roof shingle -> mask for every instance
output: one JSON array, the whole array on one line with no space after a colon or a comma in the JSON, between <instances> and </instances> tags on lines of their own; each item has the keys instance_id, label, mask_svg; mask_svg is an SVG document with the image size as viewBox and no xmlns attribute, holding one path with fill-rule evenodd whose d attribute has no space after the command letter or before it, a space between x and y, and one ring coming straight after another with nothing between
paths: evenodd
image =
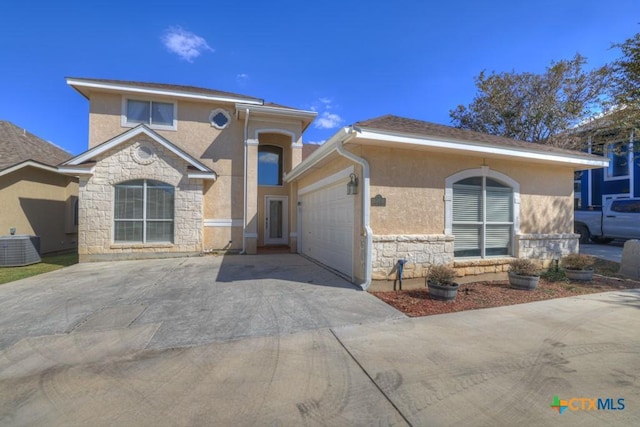
<instances>
[{"instance_id":1,"label":"roof shingle","mask_svg":"<svg viewBox=\"0 0 640 427\"><path fill-rule=\"evenodd\" d=\"M0 121L0 170L4 169L27 160L33 160L47 165L54 166L72 157L71 154L60 148L7 121Z\"/></svg>"}]
</instances>

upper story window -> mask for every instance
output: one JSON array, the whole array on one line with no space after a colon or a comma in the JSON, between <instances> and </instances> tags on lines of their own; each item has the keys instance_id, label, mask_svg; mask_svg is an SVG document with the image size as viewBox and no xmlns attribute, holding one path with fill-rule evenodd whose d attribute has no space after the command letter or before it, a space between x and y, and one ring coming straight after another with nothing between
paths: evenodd
<instances>
[{"instance_id":1,"label":"upper story window","mask_svg":"<svg viewBox=\"0 0 640 427\"><path fill-rule=\"evenodd\" d=\"M125 99L123 102L123 107L122 126L134 126L142 123L147 125L152 128L166 130L176 130L176 103L143 100Z\"/></svg>"},{"instance_id":2,"label":"upper story window","mask_svg":"<svg viewBox=\"0 0 640 427\"><path fill-rule=\"evenodd\" d=\"M218 108L212 111L210 115L210 121L212 126L218 129L223 129L227 127L231 120L230 114L226 110Z\"/></svg>"},{"instance_id":3,"label":"upper story window","mask_svg":"<svg viewBox=\"0 0 640 427\"><path fill-rule=\"evenodd\" d=\"M609 160L609 166L606 170L606 178L611 179L620 179L629 177L630 157L629 143L616 143L607 145L606 153Z\"/></svg>"},{"instance_id":4,"label":"upper story window","mask_svg":"<svg viewBox=\"0 0 640 427\"><path fill-rule=\"evenodd\" d=\"M131 242L136 243L159 242L173 243L174 233L174 187L163 182L152 180L134 180L115 185L114 220L114 241L118 243Z\"/></svg>"},{"instance_id":5,"label":"upper story window","mask_svg":"<svg viewBox=\"0 0 640 427\"><path fill-rule=\"evenodd\" d=\"M273 186L278 186L282 185L283 165L283 151L282 147L269 145L259 145L258 150L258 185Z\"/></svg>"}]
</instances>

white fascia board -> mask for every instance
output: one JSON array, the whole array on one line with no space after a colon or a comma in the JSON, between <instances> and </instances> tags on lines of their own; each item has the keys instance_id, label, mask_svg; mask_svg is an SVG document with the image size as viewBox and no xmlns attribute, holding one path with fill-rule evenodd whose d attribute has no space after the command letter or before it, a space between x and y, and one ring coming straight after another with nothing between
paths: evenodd
<instances>
[{"instance_id":1,"label":"white fascia board","mask_svg":"<svg viewBox=\"0 0 640 427\"><path fill-rule=\"evenodd\" d=\"M51 172L55 172L58 173L58 169L55 167L43 164L32 160L28 160L14 165L0 171L0 176L5 175L26 167L32 167Z\"/></svg>"},{"instance_id":2,"label":"white fascia board","mask_svg":"<svg viewBox=\"0 0 640 427\"><path fill-rule=\"evenodd\" d=\"M308 157L291 171L285 175L284 179L286 182L290 182L296 179L301 175L330 154L336 150L336 145L343 142L346 139L352 135L350 127L344 127L337 132Z\"/></svg>"},{"instance_id":3,"label":"white fascia board","mask_svg":"<svg viewBox=\"0 0 640 427\"><path fill-rule=\"evenodd\" d=\"M189 179L196 179L211 180L215 181L217 178L217 176L215 172L211 172L207 173L188 173L187 175Z\"/></svg>"},{"instance_id":4,"label":"white fascia board","mask_svg":"<svg viewBox=\"0 0 640 427\"><path fill-rule=\"evenodd\" d=\"M158 143L199 170L208 173L213 171L186 153L158 134L149 129L145 125L140 125L124 133L73 158L62 164L63 166L74 165L78 165L98 155L115 147L121 143L141 134L144 134Z\"/></svg>"},{"instance_id":5,"label":"white fascia board","mask_svg":"<svg viewBox=\"0 0 640 427\"><path fill-rule=\"evenodd\" d=\"M323 178L305 187L298 190L298 195L300 196L334 184L340 181L347 180L349 179L350 174L354 173L355 167L352 165L345 169Z\"/></svg>"},{"instance_id":6,"label":"white fascia board","mask_svg":"<svg viewBox=\"0 0 640 427\"><path fill-rule=\"evenodd\" d=\"M67 175L71 175L75 176L80 175L93 175L95 167L95 166L90 167L92 168L73 167L63 166L59 166L57 169L59 173L61 173Z\"/></svg>"},{"instance_id":7,"label":"white fascia board","mask_svg":"<svg viewBox=\"0 0 640 427\"><path fill-rule=\"evenodd\" d=\"M263 113L267 114L283 116L288 117L293 117L312 120L316 118L317 112L305 110L301 110L269 106L259 105L244 105L247 103L237 103L235 107L237 112L242 112L248 110L253 113Z\"/></svg>"},{"instance_id":8,"label":"white fascia board","mask_svg":"<svg viewBox=\"0 0 640 427\"><path fill-rule=\"evenodd\" d=\"M552 163L562 163L595 168L608 167L609 161L604 159L600 160L591 159L582 157L532 151L507 147L502 147L459 141L435 140L437 139L412 137L367 130L361 128L356 135L356 139L363 139L394 143L437 148L454 151L464 151L484 154L535 160Z\"/></svg>"},{"instance_id":9,"label":"white fascia board","mask_svg":"<svg viewBox=\"0 0 640 427\"><path fill-rule=\"evenodd\" d=\"M67 79L67 84L76 87L91 88L124 92L138 93L150 95L201 100L219 102L236 103L241 102L247 104L261 105L264 101L237 97L231 97L201 94L176 90L153 88L138 86L134 86L119 84L71 79Z\"/></svg>"}]
</instances>

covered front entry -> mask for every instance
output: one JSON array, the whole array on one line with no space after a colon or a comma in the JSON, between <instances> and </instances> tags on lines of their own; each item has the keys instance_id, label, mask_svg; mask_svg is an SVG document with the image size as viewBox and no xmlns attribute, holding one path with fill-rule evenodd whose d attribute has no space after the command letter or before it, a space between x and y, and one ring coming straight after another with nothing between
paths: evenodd
<instances>
[{"instance_id":1,"label":"covered front entry","mask_svg":"<svg viewBox=\"0 0 640 427\"><path fill-rule=\"evenodd\" d=\"M341 176L321 187L313 186L301 189L298 194L300 227L299 234L299 253L303 254L324 264L353 279L354 200L353 196L347 195L346 186L349 177Z\"/></svg>"}]
</instances>

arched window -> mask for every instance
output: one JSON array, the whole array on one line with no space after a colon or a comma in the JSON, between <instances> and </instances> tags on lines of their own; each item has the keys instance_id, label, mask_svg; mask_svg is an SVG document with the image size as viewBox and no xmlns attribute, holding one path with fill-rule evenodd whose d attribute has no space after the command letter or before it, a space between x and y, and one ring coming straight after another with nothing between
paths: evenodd
<instances>
[{"instance_id":1,"label":"arched window","mask_svg":"<svg viewBox=\"0 0 640 427\"><path fill-rule=\"evenodd\" d=\"M484 168L478 171L466 171L448 178L446 203L447 215L446 232L455 236L454 250L454 256L460 258L467 257L482 258L496 256L512 256L514 237L518 227L519 186L516 182L502 174Z\"/></svg>"},{"instance_id":2,"label":"arched window","mask_svg":"<svg viewBox=\"0 0 640 427\"><path fill-rule=\"evenodd\" d=\"M134 180L115 185L114 222L114 239L115 243L128 242L137 242L141 243L154 242L165 242L172 243L174 235L174 187L163 182L152 180Z\"/></svg>"},{"instance_id":3,"label":"arched window","mask_svg":"<svg viewBox=\"0 0 640 427\"><path fill-rule=\"evenodd\" d=\"M258 185L265 185L278 186L282 185L283 165L283 151L282 147L270 145L259 145L258 150Z\"/></svg>"}]
</instances>

